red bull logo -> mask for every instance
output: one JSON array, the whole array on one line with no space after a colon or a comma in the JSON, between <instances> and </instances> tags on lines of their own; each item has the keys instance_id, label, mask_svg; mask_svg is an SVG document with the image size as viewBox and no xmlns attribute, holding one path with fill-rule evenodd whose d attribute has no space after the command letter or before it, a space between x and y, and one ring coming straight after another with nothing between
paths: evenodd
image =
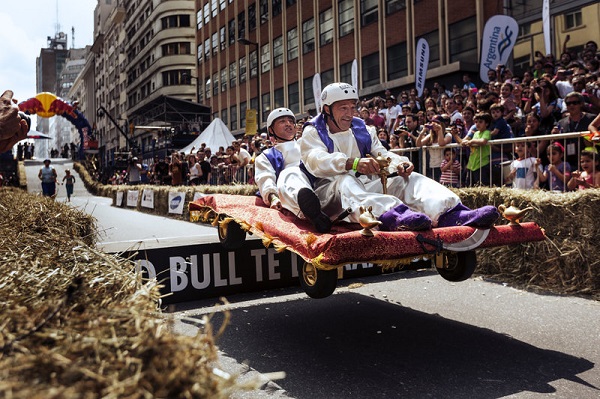
<instances>
[{"instance_id":1,"label":"red bull logo","mask_svg":"<svg viewBox=\"0 0 600 399\"><path fill-rule=\"evenodd\" d=\"M17 105L21 111L30 114L36 114L42 117L51 117L55 115L63 116L63 115L67 114L77 119L77 116L72 105L59 98L52 93L44 92L38 94L34 97L21 102Z\"/></svg>"}]
</instances>

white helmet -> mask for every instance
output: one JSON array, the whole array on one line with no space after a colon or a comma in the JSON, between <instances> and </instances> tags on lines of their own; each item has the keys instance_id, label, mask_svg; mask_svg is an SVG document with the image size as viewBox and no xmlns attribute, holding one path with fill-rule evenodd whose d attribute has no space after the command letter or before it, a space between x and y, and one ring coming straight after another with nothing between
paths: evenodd
<instances>
[{"instance_id":1,"label":"white helmet","mask_svg":"<svg viewBox=\"0 0 600 399\"><path fill-rule=\"evenodd\" d=\"M271 127L272 123L277 119L284 116L288 116L292 118L295 122L296 120L295 115L290 109L283 107L274 110L270 113L267 119L267 130Z\"/></svg>"},{"instance_id":2,"label":"white helmet","mask_svg":"<svg viewBox=\"0 0 600 399\"><path fill-rule=\"evenodd\" d=\"M333 103L344 100L358 100L358 94L356 89L351 85L346 83L338 82L327 85L323 90L321 94L322 105L327 105L331 106Z\"/></svg>"}]
</instances>

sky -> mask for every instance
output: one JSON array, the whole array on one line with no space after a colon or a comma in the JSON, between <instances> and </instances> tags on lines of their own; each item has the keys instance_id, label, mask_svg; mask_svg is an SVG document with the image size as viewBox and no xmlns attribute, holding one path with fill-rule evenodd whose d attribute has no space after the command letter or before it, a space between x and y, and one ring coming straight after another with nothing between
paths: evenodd
<instances>
[{"instance_id":1,"label":"sky","mask_svg":"<svg viewBox=\"0 0 600 399\"><path fill-rule=\"evenodd\" d=\"M14 93L14 97L20 101L36 96L36 59L39 55L41 49L47 47L47 36L54 37L57 31L56 27L58 22L61 31L68 35L68 48L72 47L71 28L75 27L75 47L80 48L93 44L93 13L98 0L3 0L0 10L0 93L10 88Z\"/></svg>"}]
</instances>

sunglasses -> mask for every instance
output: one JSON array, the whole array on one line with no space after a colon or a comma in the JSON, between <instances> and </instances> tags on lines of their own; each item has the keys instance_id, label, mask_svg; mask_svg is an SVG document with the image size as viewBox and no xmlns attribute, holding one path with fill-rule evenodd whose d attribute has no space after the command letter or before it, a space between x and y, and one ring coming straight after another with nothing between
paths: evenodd
<instances>
[{"instance_id":1,"label":"sunglasses","mask_svg":"<svg viewBox=\"0 0 600 399\"><path fill-rule=\"evenodd\" d=\"M579 101L568 101L566 102L565 102L567 106L574 105L578 105L582 103Z\"/></svg>"}]
</instances>

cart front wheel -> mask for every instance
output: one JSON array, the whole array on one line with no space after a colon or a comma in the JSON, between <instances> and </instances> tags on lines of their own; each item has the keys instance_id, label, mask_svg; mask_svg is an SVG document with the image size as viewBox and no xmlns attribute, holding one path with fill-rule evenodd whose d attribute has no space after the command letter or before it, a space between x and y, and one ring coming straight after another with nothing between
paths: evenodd
<instances>
[{"instance_id":1,"label":"cart front wheel","mask_svg":"<svg viewBox=\"0 0 600 399\"><path fill-rule=\"evenodd\" d=\"M436 268L439 274L445 279L449 281L456 282L464 281L471 277L474 272L477 265L477 261L475 251L467 251L463 252L448 252L437 256L441 257L440 262L436 262Z\"/></svg>"},{"instance_id":2,"label":"cart front wheel","mask_svg":"<svg viewBox=\"0 0 600 399\"><path fill-rule=\"evenodd\" d=\"M241 227L238 223L232 220L228 223L224 224L219 223L218 228L218 233L219 239L224 248L232 250L241 248L245 241L246 237L246 233Z\"/></svg>"},{"instance_id":3,"label":"cart front wheel","mask_svg":"<svg viewBox=\"0 0 600 399\"><path fill-rule=\"evenodd\" d=\"M316 268L313 264L306 262L304 264L299 266L299 277L301 286L307 295L312 298L317 299L328 297L334 292L337 285L337 269L329 270L324 270Z\"/></svg>"}]
</instances>

